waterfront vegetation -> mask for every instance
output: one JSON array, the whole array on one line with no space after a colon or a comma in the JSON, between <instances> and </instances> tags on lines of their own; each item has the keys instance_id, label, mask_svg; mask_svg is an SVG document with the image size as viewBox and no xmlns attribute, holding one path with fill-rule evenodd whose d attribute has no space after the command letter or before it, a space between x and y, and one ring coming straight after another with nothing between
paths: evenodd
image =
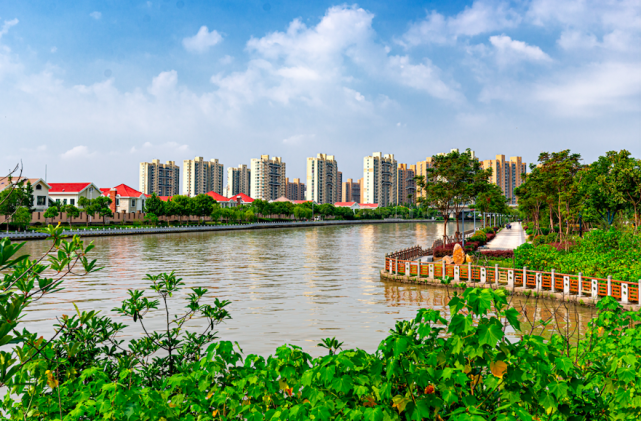
<instances>
[{"instance_id":1,"label":"waterfront vegetation","mask_svg":"<svg viewBox=\"0 0 641 421\"><path fill-rule=\"evenodd\" d=\"M541 153L538 165L532 164L523 185L516 190L519 200L519 211L526 221L525 226L529 242L516 249L514 253L514 266L544 271L555 269L558 273L579 274L603 278L610 276L617 280L636 282L641 279L641 241L639 207L641 200L641 160L631 157L628 151L610 151L589 165L582 165L580 155L565 150L557 153Z\"/></svg>"},{"instance_id":2,"label":"waterfront vegetation","mask_svg":"<svg viewBox=\"0 0 641 421\"><path fill-rule=\"evenodd\" d=\"M175 273L148 275L149 290L129 291L129 297L113 309L127 320L122 324L92 310L57 317L52 338L43 338L19 321L30 304L63 288L66 276L80 276L100 270L98 263L88 258L92 245L85 246L79 238L61 239L62 227L49 227L52 245L46 256L19 256L20 245L3 238L0 244L0 269L3 274L0 308L0 379L6 390L1 405L5 418L17 420L234 420L306 420L310 419L417 420L633 420L641 417L641 373L637 357L641 351L641 314L624 311L611 297L598 302L598 313L586 330L574 331L561 327L551 337L535 335L536 327L549 324L549 320L534 323L512 306L503 290L467 288L451 291L448 314L429 309L420 310L413 320L398 321L375 352L343 348L338 338L319 338L319 343L328 353L315 359L296 346L283 345L271 356L243 355L242 345L217 338L215 327L233 315L233 303L210 297L207 290L194 287L184 294L182 281ZM127 330L125 323L145 325L145 335L127 342L118 337ZM185 310L175 317L167 310L173 300L185 300ZM148 327L155 316L164 319L167 328L151 332ZM506 330L516 331L519 340L506 338ZM187 327L196 320L200 329Z\"/></svg>"}]
</instances>

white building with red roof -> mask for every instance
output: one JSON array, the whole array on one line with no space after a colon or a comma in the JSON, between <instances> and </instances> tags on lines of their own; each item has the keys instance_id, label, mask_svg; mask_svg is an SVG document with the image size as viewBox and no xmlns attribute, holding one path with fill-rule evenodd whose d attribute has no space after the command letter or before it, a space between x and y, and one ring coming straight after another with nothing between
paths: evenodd
<instances>
[{"instance_id":1,"label":"white building with red roof","mask_svg":"<svg viewBox=\"0 0 641 421\"><path fill-rule=\"evenodd\" d=\"M336 207L345 207L349 208L354 211L360 209L360 206L358 202L337 202L333 204Z\"/></svg>"},{"instance_id":2,"label":"white building with red roof","mask_svg":"<svg viewBox=\"0 0 641 421\"><path fill-rule=\"evenodd\" d=\"M101 193L112 200L111 207L112 212L125 213L133 213L144 210L144 206L147 195L124 184L121 184L112 188L104 188L100 189Z\"/></svg>"},{"instance_id":3,"label":"white building with red roof","mask_svg":"<svg viewBox=\"0 0 641 421\"><path fill-rule=\"evenodd\" d=\"M244 193L240 193L235 195L230 198L230 201L234 202L238 205L246 205L250 204L255 200Z\"/></svg>"},{"instance_id":4,"label":"white building with red roof","mask_svg":"<svg viewBox=\"0 0 641 421\"><path fill-rule=\"evenodd\" d=\"M79 207L78 203L80 197L85 197L88 199L93 199L99 197L101 193L100 189L94 184L90 182L82 182L80 183L49 183L50 188L48 194L51 201L59 203L63 205L72 205Z\"/></svg>"},{"instance_id":5,"label":"white building with red roof","mask_svg":"<svg viewBox=\"0 0 641 421\"><path fill-rule=\"evenodd\" d=\"M36 211L45 211L49 204L49 190L52 187L40 178L27 178L23 177L19 179L12 179L10 183L8 177L0 177L0 191L4 190L12 184L15 184L19 181L24 181L31 184L33 191L33 209Z\"/></svg>"},{"instance_id":6,"label":"white building with red roof","mask_svg":"<svg viewBox=\"0 0 641 421\"><path fill-rule=\"evenodd\" d=\"M211 197L219 203L222 208L224 208L236 206L236 203L234 202L229 198L217 193L213 191L211 191L207 193L206 194Z\"/></svg>"},{"instance_id":7,"label":"white building with red roof","mask_svg":"<svg viewBox=\"0 0 641 421\"><path fill-rule=\"evenodd\" d=\"M361 210L370 209L370 210L377 209L379 206L379 204L375 203L361 203L360 202L359 207Z\"/></svg>"}]
</instances>

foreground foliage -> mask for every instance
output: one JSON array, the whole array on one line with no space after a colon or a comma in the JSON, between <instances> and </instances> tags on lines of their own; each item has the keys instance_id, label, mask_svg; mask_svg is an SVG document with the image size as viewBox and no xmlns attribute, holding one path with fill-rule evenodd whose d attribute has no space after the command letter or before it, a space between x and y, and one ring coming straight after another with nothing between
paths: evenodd
<instances>
[{"instance_id":1,"label":"foreground foliage","mask_svg":"<svg viewBox=\"0 0 641 421\"><path fill-rule=\"evenodd\" d=\"M413 320L399 321L373 354L359 349L341 350L342 343L331 337L318 344L328 350L328 355L316 359L292 345L281 346L273 356L244 355L237 343L216 341L214 327L230 316L225 309L228 303L215 300L212 305L202 304L207 290L194 288L187 297L185 314L170 318L166 304L183 284L173 273L149 276L150 293L134 290L116 311L143 325L160 308L169 328L162 332L147 332L143 337L125 344L115 336L126 327L92 311L61 317L54 337L47 341L17 327L21 313L31 300L60 288L60 277L46 279L46 264L16 256L19 247L4 240L0 243L0 268L5 270L0 337L3 344L14 343L12 352L3 352L0 361L0 379L8 389L1 406L8 419L53 420L237 420L330 420L549 420L638 419L641 415L641 378L636 357L641 353L641 328L635 327L641 318L638 312L626 312L609 297L599 303L599 312L578 344L559 334L547 340L521 330L518 311L510 306L503 290L469 288L453 296L449 302L449 315L430 309L421 309ZM96 271L95 262L85 260L88 251L76 237L67 244L53 228L55 253L49 254L49 268L60 275L77 259L86 272ZM187 321L198 316L203 333L187 331ZM507 340L507 330L518 332L519 340Z\"/></svg>"}]
</instances>

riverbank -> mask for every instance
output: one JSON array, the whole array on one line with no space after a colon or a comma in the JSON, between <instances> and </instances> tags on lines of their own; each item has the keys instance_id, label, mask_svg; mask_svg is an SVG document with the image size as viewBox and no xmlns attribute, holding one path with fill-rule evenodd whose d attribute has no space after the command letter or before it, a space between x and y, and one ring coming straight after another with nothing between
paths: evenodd
<instances>
[{"instance_id":1,"label":"riverbank","mask_svg":"<svg viewBox=\"0 0 641 421\"><path fill-rule=\"evenodd\" d=\"M265 222L244 224L222 225L206 225L166 227L119 227L97 228L70 230L65 230L63 235L77 235L83 237L92 237L128 235L161 234L212 231L230 231L245 230L291 228L326 226L405 223L436 222L443 222L434 220L420 219L389 219L387 220L352 220L330 221L308 221L286 222ZM4 238L8 237L12 240L40 240L49 238L49 234L34 232L29 232L25 233L0 233L0 238Z\"/></svg>"},{"instance_id":2,"label":"riverbank","mask_svg":"<svg viewBox=\"0 0 641 421\"><path fill-rule=\"evenodd\" d=\"M436 286L434 287L459 289L467 287L497 289L503 289L510 295L529 297L538 297L542 299L553 300L570 303L581 306L590 307L595 307L597 302L603 297L598 295L594 297L591 295L576 295L542 289L534 289L526 287L520 287L499 283L469 282L457 281L453 281L446 286L437 278L419 278L415 276L410 276L391 274L382 269L380 273L382 279L389 281L410 284ZM628 311L636 311L641 309L641 304L626 303L620 302L623 308Z\"/></svg>"}]
</instances>

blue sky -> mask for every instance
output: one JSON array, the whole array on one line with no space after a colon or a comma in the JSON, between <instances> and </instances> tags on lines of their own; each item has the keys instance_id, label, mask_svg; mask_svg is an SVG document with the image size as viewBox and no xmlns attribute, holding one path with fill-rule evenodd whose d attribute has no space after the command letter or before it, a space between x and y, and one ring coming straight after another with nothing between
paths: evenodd
<instances>
[{"instance_id":1,"label":"blue sky","mask_svg":"<svg viewBox=\"0 0 641 421\"><path fill-rule=\"evenodd\" d=\"M641 3L637 1L566 1L562 0L446 2L374 1L354 3L275 1L159 1L3 2L0 6L0 165L6 169L22 158L28 176L43 176L46 163L49 181L93 181L104 187L123 182L138 187L138 162L155 158L179 161L196 156L217 158L227 166L236 166L262 154L284 157L290 178L305 177L305 158L320 153L335 154L346 179L362 177L362 157L376 151L395 154L398 161L410 164L451 148L473 148L483 160L498 154L517 155L532 163L541 151L572 149L591 161L608 150L625 148L641 156Z\"/></svg>"}]
</instances>

